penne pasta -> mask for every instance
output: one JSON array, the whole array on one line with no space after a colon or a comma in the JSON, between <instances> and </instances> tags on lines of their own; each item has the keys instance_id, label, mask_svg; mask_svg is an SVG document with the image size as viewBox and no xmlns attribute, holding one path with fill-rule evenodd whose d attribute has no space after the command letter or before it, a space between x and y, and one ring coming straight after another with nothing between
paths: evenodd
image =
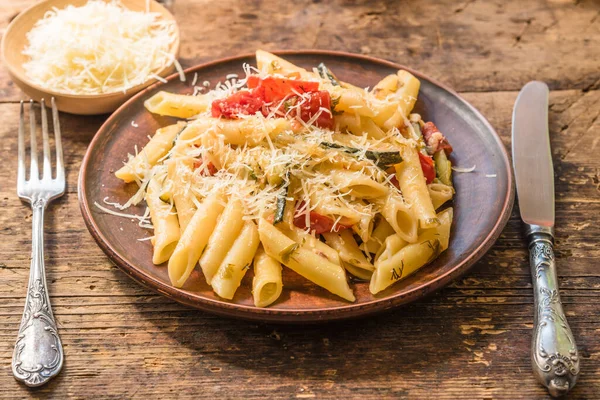
<instances>
[{"instance_id":1,"label":"penne pasta","mask_svg":"<svg viewBox=\"0 0 600 400\"><path fill-rule=\"evenodd\" d=\"M337 128L337 130L344 131L346 130L357 136L361 136L365 134L372 139L383 139L386 137L386 133L371 119L367 117L362 117L359 115L348 113L341 113L343 114L334 116Z\"/></svg>"},{"instance_id":2,"label":"penne pasta","mask_svg":"<svg viewBox=\"0 0 600 400\"><path fill-rule=\"evenodd\" d=\"M242 203L237 199L233 199L228 202L219 218L215 228L199 261L202 270L207 283L211 286L213 277L223 262L228 252L239 235L244 225Z\"/></svg>"},{"instance_id":3,"label":"penne pasta","mask_svg":"<svg viewBox=\"0 0 600 400\"><path fill-rule=\"evenodd\" d=\"M220 194L215 194L204 200L194 214L182 235L168 263L168 273L172 284L176 287L182 287L197 263L216 225L218 217L224 209Z\"/></svg>"},{"instance_id":4,"label":"penne pasta","mask_svg":"<svg viewBox=\"0 0 600 400\"><path fill-rule=\"evenodd\" d=\"M260 243L258 232L255 222L247 221L238 235L221 264L217 272L211 280L211 284L216 294L223 298L231 300L250 266Z\"/></svg>"},{"instance_id":5,"label":"penne pasta","mask_svg":"<svg viewBox=\"0 0 600 400\"><path fill-rule=\"evenodd\" d=\"M278 74L284 76L294 76L298 75L302 78L314 79L315 75L302 68L295 65L286 60L271 53L261 50L256 50L256 56L257 66L260 71L269 75Z\"/></svg>"},{"instance_id":6,"label":"penne pasta","mask_svg":"<svg viewBox=\"0 0 600 400\"><path fill-rule=\"evenodd\" d=\"M344 269L339 265L333 264L320 255L304 247L302 247L265 220L261 219L259 222L259 234L266 253L291 269L314 283L343 298L349 301L355 301L355 298L346 280Z\"/></svg>"},{"instance_id":7,"label":"penne pasta","mask_svg":"<svg viewBox=\"0 0 600 400\"><path fill-rule=\"evenodd\" d=\"M420 81L407 71L401 69L396 76L388 76L378 83L374 88L373 93L378 102L375 103L376 114L372 120L386 131L396 127L402 126L407 119L415 104L418 94L420 86Z\"/></svg>"},{"instance_id":8,"label":"penne pasta","mask_svg":"<svg viewBox=\"0 0 600 400\"><path fill-rule=\"evenodd\" d=\"M409 243L396 234L394 234L385 238L383 245L380 247L375 256L375 261L376 263L390 258Z\"/></svg>"},{"instance_id":9,"label":"penne pasta","mask_svg":"<svg viewBox=\"0 0 600 400\"><path fill-rule=\"evenodd\" d=\"M287 129L291 129L291 125L290 121L284 118L266 119L261 116L249 116L248 118L233 120L209 118L207 117L200 118L189 124L187 128L182 132L180 138L183 146L195 145L199 145L204 135L208 132L223 138L224 143L235 145L255 145L264 139L268 136L274 136Z\"/></svg>"},{"instance_id":10,"label":"penne pasta","mask_svg":"<svg viewBox=\"0 0 600 400\"><path fill-rule=\"evenodd\" d=\"M174 140L186 125L184 122L178 122L177 124L171 125L158 129L155 134L141 151L137 155L133 157L121 168L115 172L115 176L127 183L143 179L147 171L161 159L166 156L173 146Z\"/></svg>"},{"instance_id":11,"label":"penne pasta","mask_svg":"<svg viewBox=\"0 0 600 400\"><path fill-rule=\"evenodd\" d=\"M242 145L247 144L251 145L256 144L268 136L274 136L287 129L291 129L290 121L283 118L266 120L261 117L252 117L240 120L225 120L219 121L214 127L215 134L224 136L226 143L237 145Z\"/></svg>"},{"instance_id":12,"label":"penne pasta","mask_svg":"<svg viewBox=\"0 0 600 400\"><path fill-rule=\"evenodd\" d=\"M362 214L358 223L357 223L352 226L352 230L358 235L363 242L367 242L370 238L373 231L374 226L373 221L373 216L369 214Z\"/></svg>"},{"instance_id":13,"label":"penne pasta","mask_svg":"<svg viewBox=\"0 0 600 400\"><path fill-rule=\"evenodd\" d=\"M353 276L363 281L370 281L373 273L373 271L363 269L356 267L353 265L347 263L343 263L343 267Z\"/></svg>"},{"instance_id":14,"label":"penne pasta","mask_svg":"<svg viewBox=\"0 0 600 400\"><path fill-rule=\"evenodd\" d=\"M372 92L375 97L380 100L383 100L393 95L397 92L399 85L399 78L397 74L392 74L387 76L378 82L373 88Z\"/></svg>"},{"instance_id":15,"label":"penne pasta","mask_svg":"<svg viewBox=\"0 0 600 400\"><path fill-rule=\"evenodd\" d=\"M390 190L382 184L372 179L359 171L351 171L339 169L334 169L329 173L333 183L339 187L341 192L358 198L371 199L385 196Z\"/></svg>"},{"instance_id":16,"label":"penne pasta","mask_svg":"<svg viewBox=\"0 0 600 400\"><path fill-rule=\"evenodd\" d=\"M193 96L176 94L163 91L160 91L144 102L144 105L149 112L156 114L184 118L189 118L194 116L209 109L211 105L211 99L203 95Z\"/></svg>"},{"instance_id":17,"label":"penne pasta","mask_svg":"<svg viewBox=\"0 0 600 400\"><path fill-rule=\"evenodd\" d=\"M403 117L407 118L415 105L420 87L420 81L410 73L404 70L399 70L397 74L399 82L399 88L395 95L399 98L399 107Z\"/></svg>"},{"instance_id":18,"label":"penne pasta","mask_svg":"<svg viewBox=\"0 0 600 400\"><path fill-rule=\"evenodd\" d=\"M368 271L373 271L374 267L367 259L359 247L351 232L349 230L345 230L338 233L324 233L323 236L328 244L339 253L341 260L343 260L345 264Z\"/></svg>"},{"instance_id":19,"label":"penne pasta","mask_svg":"<svg viewBox=\"0 0 600 400\"><path fill-rule=\"evenodd\" d=\"M341 265L340 256L337 251L328 245L322 242L314 236L302 230L295 227L290 227L289 229L280 229L285 235L289 237L297 243L321 255L331 262L338 265Z\"/></svg>"},{"instance_id":20,"label":"penne pasta","mask_svg":"<svg viewBox=\"0 0 600 400\"><path fill-rule=\"evenodd\" d=\"M389 223L385 218L381 218L375 227L367 242L364 243L363 250L369 253L376 254L379 250L388 236L395 234L395 230Z\"/></svg>"},{"instance_id":21,"label":"penne pasta","mask_svg":"<svg viewBox=\"0 0 600 400\"><path fill-rule=\"evenodd\" d=\"M449 236L452 219L452 209L448 209L437 215L440 222L438 226L424 231L418 238L416 243L403 245L401 241L393 239L386 240L386 247L379 256L375 263L375 271L371 279L369 288L371 293L375 294L383 290L394 283L408 276L435 258L448 247Z\"/></svg>"},{"instance_id":22,"label":"penne pasta","mask_svg":"<svg viewBox=\"0 0 600 400\"><path fill-rule=\"evenodd\" d=\"M426 183L420 163L417 149L409 146L404 146L401 151L403 162L395 165L397 179L404 198L409 205L412 213L419 220L419 226L425 229L437 226L439 223L427 188Z\"/></svg>"},{"instance_id":23,"label":"penne pasta","mask_svg":"<svg viewBox=\"0 0 600 400\"><path fill-rule=\"evenodd\" d=\"M454 191L452 187L441 183L434 183L427 185L429 194L434 208L436 210L448 201L452 199Z\"/></svg>"},{"instance_id":24,"label":"penne pasta","mask_svg":"<svg viewBox=\"0 0 600 400\"><path fill-rule=\"evenodd\" d=\"M254 276L252 286L252 291L254 303L256 307L267 307L277 300L281 294L283 286L282 279L282 269L281 265L277 260L266 253L263 248L259 248L254 259Z\"/></svg>"},{"instance_id":25,"label":"penne pasta","mask_svg":"<svg viewBox=\"0 0 600 400\"><path fill-rule=\"evenodd\" d=\"M375 115L373 110L369 106L369 94L362 89L353 87L351 88L339 86L333 86L331 89L331 96L335 101L335 112L344 112L366 117L372 117Z\"/></svg>"},{"instance_id":26,"label":"penne pasta","mask_svg":"<svg viewBox=\"0 0 600 400\"><path fill-rule=\"evenodd\" d=\"M418 222L409 207L399 195L394 193L389 195L384 201L384 204L381 211L381 214L397 234L405 240L411 243L417 241Z\"/></svg>"},{"instance_id":27,"label":"penne pasta","mask_svg":"<svg viewBox=\"0 0 600 400\"><path fill-rule=\"evenodd\" d=\"M191 189L192 159L178 158L169 162L167 169L167 175L172 183L171 196L176 209L179 226L181 232L185 231L186 227L196 211L196 207L194 201L195 196Z\"/></svg>"},{"instance_id":28,"label":"penne pasta","mask_svg":"<svg viewBox=\"0 0 600 400\"><path fill-rule=\"evenodd\" d=\"M145 199L150 211L150 215L154 230L154 236L152 240L153 248L153 257L152 262L157 265L161 264L169 260L174 251L180 236L180 230L176 215L173 211L172 205L164 202L160 199L160 194L161 188L157 178L153 177L150 181L147 188Z\"/></svg>"}]
</instances>

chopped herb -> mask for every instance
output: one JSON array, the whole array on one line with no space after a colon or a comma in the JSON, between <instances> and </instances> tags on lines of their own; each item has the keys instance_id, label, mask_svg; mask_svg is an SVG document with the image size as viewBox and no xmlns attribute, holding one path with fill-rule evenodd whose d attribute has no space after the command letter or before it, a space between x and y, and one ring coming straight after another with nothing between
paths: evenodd
<instances>
[{"instance_id":1,"label":"chopped herb","mask_svg":"<svg viewBox=\"0 0 600 400\"><path fill-rule=\"evenodd\" d=\"M295 250L296 251L299 247L300 246L298 243L294 243L281 251L280 256L283 262L287 262Z\"/></svg>"},{"instance_id":2,"label":"chopped herb","mask_svg":"<svg viewBox=\"0 0 600 400\"><path fill-rule=\"evenodd\" d=\"M289 186L289 170L286 174L286 178L281 185L281 189L278 195L276 206L276 210L273 225L277 224L283 221L287 199L288 192Z\"/></svg>"},{"instance_id":3,"label":"chopped herb","mask_svg":"<svg viewBox=\"0 0 600 400\"><path fill-rule=\"evenodd\" d=\"M283 104L284 109L286 112L290 110L293 106L294 107L297 101L297 97L290 97L290 98L284 101Z\"/></svg>"},{"instance_id":4,"label":"chopped herb","mask_svg":"<svg viewBox=\"0 0 600 400\"><path fill-rule=\"evenodd\" d=\"M432 254L430 258L428 259L427 263L431 262L436 259L439 254L440 254L440 249L441 245L439 239L434 239L436 240L428 240L422 243L428 247L432 250Z\"/></svg>"},{"instance_id":5,"label":"chopped herb","mask_svg":"<svg viewBox=\"0 0 600 400\"><path fill-rule=\"evenodd\" d=\"M336 108L340 101L341 97L336 97L338 98L332 98L331 101L331 111L333 115L339 115L343 114L343 111L340 111L336 110Z\"/></svg>"},{"instance_id":6,"label":"chopped herb","mask_svg":"<svg viewBox=\"0 0 600 400\"><path fill-rule=\"evenodd\" d=\"M339 82L333 73L328 69L324 63L320 63L317 67L318 72L322 79L326 79L329 80L332 85L336 86L340 86Z\"/></svg>"},{"instance_id":7,"label":"chopped herb","mask_svg":"<svg viewBox=\"0 0 600 400\"><path fill-rule=\"evenodd\" d=\"M364 154L367 159L374 161L377 166L383 169L387 168L395 164L402 162L402 158L399 152L395 151L377 151L367 150ZM362 151L358 149L333 143L325 142L321 142L319 146L326 148L338 149L342 151L351 155L356 155L361 153Z\"/></svg>"},{"instance_id":8,"label":"chopped herb","mask_svg":"<svg viewBox=\"0 0 600 400\"><path fill-rule=\"evenodd\" d=\"M401 261L401 266L397 268L393 268L392 271L392 273L391 280L396 281L402 278L404 267L404 263L402 259Z\"/></svg>"},{"instance_id":9,"label":"chopped herb","mask_svg":"<svg viewBox=\"0 0 600 400\"><path fill-rule=\"evenodd\" d=\"M253 168L247 165L245 165L248 171L248 175L250 179L254 180L258 180L258 178Z\"/></svg>"}]
</instances>

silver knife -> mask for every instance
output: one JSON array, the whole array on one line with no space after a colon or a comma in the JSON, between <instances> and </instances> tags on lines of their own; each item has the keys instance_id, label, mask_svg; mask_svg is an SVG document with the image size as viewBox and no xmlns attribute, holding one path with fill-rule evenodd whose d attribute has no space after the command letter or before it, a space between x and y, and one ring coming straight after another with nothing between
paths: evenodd
<instances>
[{"instance_id":1,"label":"silver knife","mask_svg":"<svg viewBox=\"0 0 600 400\"><path fill-rule=\"evenodd\" d=\"M563 310L559 292L553 247L555 215L554 210L554 178L548 127L548 101L549 91L547 85L542 82L532 81L525 85L519 94L514 107L512 123L512 151L520 213L526 227L526 234L529 244L530 264L534 291L535 313L531 355L534 373L540 382L547 387L550 394L554 397L565 395L575 384L579 373L579 357L574 339Z\"/></svg>"}]
</instances>

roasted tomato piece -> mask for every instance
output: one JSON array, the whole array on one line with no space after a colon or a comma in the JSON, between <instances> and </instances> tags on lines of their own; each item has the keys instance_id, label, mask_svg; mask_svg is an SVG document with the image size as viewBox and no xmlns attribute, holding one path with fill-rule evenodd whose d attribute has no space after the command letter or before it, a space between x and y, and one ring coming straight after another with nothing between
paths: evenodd
<instances>
[{"instance_id":1,"label":"roasted tomato piece","mask_svg":"<svg viewBox=\"0 0 600 400\"><path fill-rule=\"evenodd\" d=\"M212 162L208 162L200 173L203 176L213 176L219 171L216 167ZM196 160L195 159L193 166L194 170L200 168L203 164L203 160L200 158Z\"/></svg>"},{"instance_id":2,"label":"roasted tomato piece","mask_svg":"<svg viewBox=\"0 0 600 400\"><path fill-rule=\"evenodd\" d=\"M243 90L245 91L240 91L233 94L224 99L217 99L212 102L211 112L213 117L217 118L222 117L230 119L234 119L241 115L252 115L261 110L264 102L261 98L255 96L254 92Z\"/></svg>"},{"instance_id":3,"label":"roasted tomato piece","mask_svg":"<svg viewBox=\"0 0 600 400\"><path fill-rule=\"evenodd\" d=\"M333 116L331 110L331 99L329 91L317 91L304 94L300 103L300 119L306 122L310 121L314 116L318 114L316 119L314 125L322 128L333 129L334 123Z\"/></svg>"},{"instance_id":4,"label":"roasted tomato piece","mask_svg":"<svg viewBox=\"0 0 600 400\"><path fill-rule=\"evenodd\" d=\"M433 160L430 156L425 155L419 152L419 158L422 170L424 175L426 179L427 184L432 183L436 175Z\"/></svg>"},{"instance_id":5,"label":"roasted tomato piece","mask_svg":"<svg viewBox=\"0 0 600 400\"><path fill-rule=\"evenodd\" d=\"M309 122L316 115L318 115L312 124L322 128L334 129L334 122L331 110L331 100L329 92L325 91L317 91L315 92L306 93L301 96L290 96L284 100L275 105L265 106L262 111L265 116L269 115L273 110L277 106L275 115L282 117L285 116L293 118L298 117L305 122Z\"/></svg>"},{"instance_id":6,"label":"roasted tomato piece","mask_svg":"<svg viewBox=\"0 0 600 400\"><path fill-rule=\"evenodd\" d=\"M291 95L297 95L310 92L318 91L319 86L319 82L313 82L282 78L269 77L262 79L255 75L252 75L247 78L247 87L254 90L255 97L262 97L266 103L281 100Z\"/></svg>"},{"instance_id":7,"label":"roasted tomato piece","mask_svg":"<svg viewBox=\"0 0 600 400\"><path fill-rule=\"evenodd\" d=\"M446 138L439 130L433 122L426 122L422 128L423 137L427 145L431 150L433 154L440 150L444 150L448 156L453 151L452 147Z\"/></svg>"},{"instance_id":8,"label":"roasted tomato piece","mask_svg":"<svg viewBox=\"0 0 600 400\"><path fill-rule=\"evenodd\" d=\"M310 225L309 230L315 232L315 234L320 234L330 232L338 232L350 228L351 226L338 223L334 230L334 225L335 221L329 217L325 216L313 211L310 211L309 219L310 221ZM303 213L294 217L294 225L299 228L303 229L307 229L305 213ZM297 209L302 209L304 206L304 202L302 202L298 205Z\"/></svg>"}]
</instances>

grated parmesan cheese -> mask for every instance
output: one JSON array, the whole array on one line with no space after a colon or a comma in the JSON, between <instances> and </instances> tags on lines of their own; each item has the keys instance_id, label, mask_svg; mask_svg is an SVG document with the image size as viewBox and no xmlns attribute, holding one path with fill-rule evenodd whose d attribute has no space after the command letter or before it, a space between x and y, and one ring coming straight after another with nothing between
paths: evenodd
<instances>
[{"instance_id":1,"label":"grated parmesan cheese","mask_svg":"<svg viewBox=\"0 0 600 400\"><path fill-rule=\"evenodd\" d=\"M476 169L476 165L473 165L473 166L469 168L453 167L452 168L453 171L460 173L468 173L472 172Z\"/></svg>"},{"instance_id":2,"label":"grated parmesan cheese","mask_svg":"<svg viewBox=\"0 0 600 400\"><path fill-rule=\"evenodd\" d=\"M186 77L183 69L180 63L173 57L173 61L176 69L179 75L180 80L181 82L185 82L186 81Z\"/></svg>"},{"instance_id":3,"label":"grated parmesan cheese","mask_svg":"<svg viewBox=\"0 0 600 400\"><path fill-rule=\"evenodd\" d=\"M63 9L54 8L38 21L27 35L28 43L23 52L30 60L22 65L26 74L36 85L58 92L73 94L97 94L124 91L132 87L143 83L152 78L163 81L156 73L174 63L182 81L186 79L180 65L169 51L176 38L176 22L163 20L158 13L132 11L126 8L117 0L108 3L101 1L92 0L80 8L70 5Z\"/></svg>"},{"instance_id":4,"label":"grated parmesan cheese","mask_svg":"<svg viewBox=\"0 0 600 400\"><path fill-rule=\"evenodd\" d=\"M308 100L302 96L286 113L275 111L282 108L282 99L266 118L261 112L254 115L237 115L240 120L248 119L253 127L252 132L261 132L261 139L255 143L235 145L228 143L222 133L224 120L211 117L210 109L200 113L187 123L190 128L197 124L201 128L194 137L178 138L174 147L154 166L139 172L137 182L140 187L138 192L126 204L113 206L121 210L140 201L150 176L158 176L167 193L172 190L171 173L165 175L166 168L178 159L199 162L193 168L185 163L177 164L177 170L172 176L178 176L177 188L184 194L192 194L191 199L198 208L202 200L218 192L228 199L239 199L244 207L244 220L251 220L274 214L277 207L277 201L282 195L282 187L286 187L288 201L296 200L297 207L288 217L303 218L306 226L310 226L310 213L314 212L332 219L334 226L359 224L363 221L372 221L381 212L384 202L365 202L348 191L344 182L333 180L331 176L332 170L342 168L358 176L365 175L384 185L396 196L402 197L401 191L390 182L393 176L381 168L367 156L367 151L397 151L400 146L417 147L419 143L413 138L405 138L397 127L382 133L381 137L375 138L366 133L358 134L348 134L316 126L315 122L322 113L331 113L328 108L322 107L307 122L298 117L301 112L300 106ZM210 90L210 81L201 81L195 73L191 81L195 95L201 92L204 97L211 100L224 98L246 86L247 76L242 78L235 74L227 75ZM263 133L271 131L266 126L276 118L289 117L295 107L294 127L272 135ZM358 149L351 154L338 148L322 146L324 142ZM209 162L217 169L214 175L206 174ZM243 66L247 75L254 70L248 65Z\"/></svg>"}]
</instances>

